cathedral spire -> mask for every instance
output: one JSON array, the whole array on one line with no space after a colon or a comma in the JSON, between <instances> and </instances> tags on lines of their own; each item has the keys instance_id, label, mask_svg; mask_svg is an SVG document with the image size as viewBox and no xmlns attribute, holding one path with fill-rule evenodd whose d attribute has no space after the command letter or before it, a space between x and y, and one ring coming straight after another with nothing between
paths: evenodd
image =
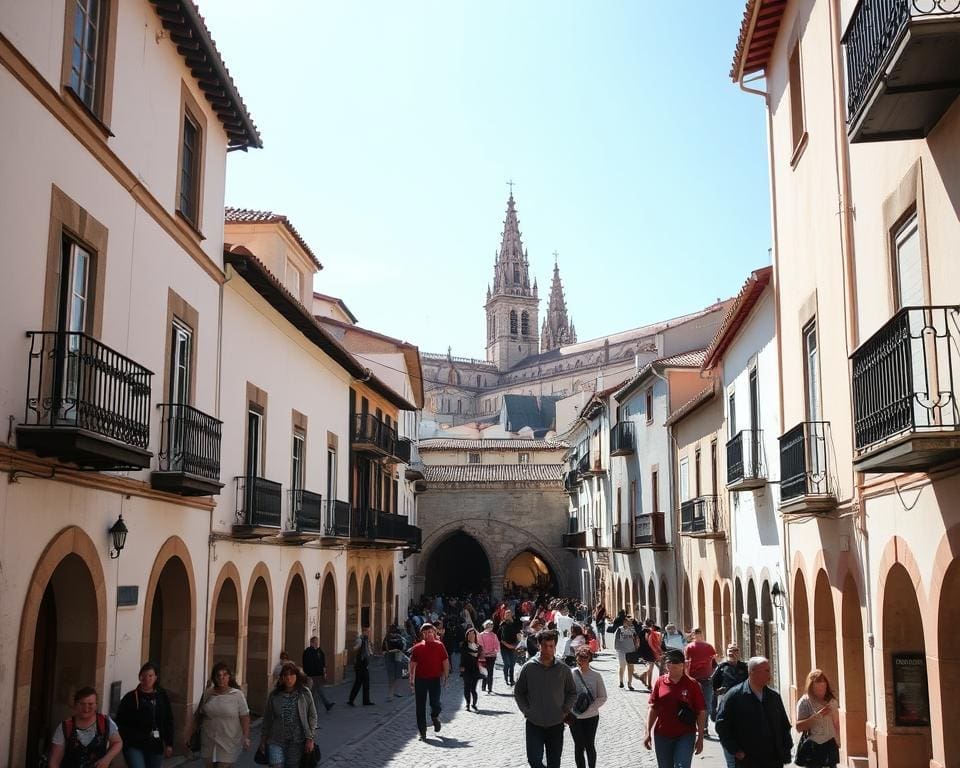
<instances>
[{"instance_id":1,"label":"cathedral spire","mask_svg":"<svg viewBox=\"0 0 960 768\"><path fill-rule=\"evenodd\" d=\"M564 294L558 266L558 253L554 251L555 262L551 287L546 315L544 319L541 337L541 351L545 352L561 346L576 343L576 335L572 320L568 317Z\"/></svg>"},{"instance_id":2,"label":"cathedral spire","mask_svg":"<svg viewBox=\"0 0 960 768\"><path fill-rule=\"evenodd\" d=\"M511 191L508 200L500 247L496 257L493 290L494 295L532 296L527 257L523 248L514 198Z\"/></svg>"}]
</instances>

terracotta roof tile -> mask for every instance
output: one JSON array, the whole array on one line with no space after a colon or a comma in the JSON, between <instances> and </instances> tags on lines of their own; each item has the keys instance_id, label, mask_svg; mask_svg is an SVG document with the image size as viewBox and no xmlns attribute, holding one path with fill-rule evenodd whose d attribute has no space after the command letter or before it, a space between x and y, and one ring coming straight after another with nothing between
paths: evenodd
<instances>
[{"instance_id":1,"label":"terracotta roof tile","mask_svg":"<svg viewBox=\"0 0 960 768\"><path fill-rule=\"evenodd\" d=\"M515 482L561 482L565 469L565 464L508 464L510 465L494 464L486 465L469 464L465 465L454 465L424 466L424 476L428 483L492 483Z\"/></svg>"},{"instance_id":2,"label":"terracotta roof tile","mask_svg":"<svg viewBox=\"0 0 960 768\"><path fill-rule=\"evenodd\" d=\"M240 224L279 223L283 225L313 261L318 269L324 269L321 264L309 246L286 216L275 212L232 207L225 207L225 220L227 224L233 223Z\"/></svg>"},{"instance_id":3,"label":"terracotta roof tile","mask_svg":"<svg viewBox=\"0 0 960 768\"><path fill-rule=\"evenodd\" d=\"M491 450L508 450L512 449L527 450L565 450L568 446L566 442L535 439L486 438L482 439L456 438L430 438L419 440L417 444L419 450L470 450L474 451Z\"/></svg>"},{"instance_id":4,"label":"terracotta roof tile","mask_svg":"<svg viewBox=\"0 0 960 768\"><path fill-rule=\"evenodd\" d=\"M743 76L765 69L779 30L780 23L787 4L787 0L747 0L730 71L730 78L736 83Z\"/></svg>"},{"instance_id":5,"label":"terracotta roof tile","mask_svg":"<svg viewBox=\"0 0 960 768\"><path fill-rule=\"evenodd\" d=\"M772 267L766 266L752 272L745 282L741 290L730 305L703 359L703 368L708 370L716 365L720 360L772 278Z\"/></svg>"}]
</instances>

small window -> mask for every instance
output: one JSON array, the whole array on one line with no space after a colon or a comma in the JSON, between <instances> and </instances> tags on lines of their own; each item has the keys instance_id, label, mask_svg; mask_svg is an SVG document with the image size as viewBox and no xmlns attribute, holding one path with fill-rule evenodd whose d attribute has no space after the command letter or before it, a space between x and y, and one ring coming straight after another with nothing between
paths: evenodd
<instances>
[{"instance_id":1,"label":"small window","mask_svg":"<svg viewBox=\"0 0 960 768\"><path fill-rule=\"evenodd\" d=\"M327 485L326 487L328 500L337 500L337 450L333 447L328 447L327 456Z\"/></svg>"},{"instance_id":2,"label":"small window","mask_svg":"<svg viewBox=\"0 0 960 768\"><path fill-rule=\"evenodd\" d=\"M523 311L521 315L521 334L526 336L530 334L530 326L529 315L527 311Z\"/></svg>"},{"instance_id":3,"label":"small window","mask_svg":"<svg viewBox=\"0 0 960 768\"><path fill-rule=\"evenodd\" d=\"M179 193L178 210L195 228L199 228L199 207L202 134L199 122L186 109L183 118L180 157Z\"/></svg>"},{"instance_id":4,"label":"small window","mask_svg":"<svg viewBox=\"0 0 960 768\"><path fill-rule=\"evenodd\" d=\"M73 19L70 26L71 32L68 86L92 113L99 117L102 111L106 48L106 32L108 16L107 3L100 0L68 0L67 9L68 15L73 9Z\"/></svg>"},{"instance_id":5,"label":"small window","mask_svg":"<svg viewBox=\"0 0 960 768\"><path fill-rule=\"evenodd\" d=\"M651 387L646 390L645 401L645 405L646 419L648 423L653 422L653 388Z\"/></svg>"},{"instance_id":6,"label":"small window","mask_svg":"<svg viewBox=\"0 0 960 768\"><path fill-rule=\"evenodd\" d=\"M820 386L819 381L820 377L816 320L809 323L803 330L803 342L805 363L806 405L807 420L811 422L821 422Z\"/></svg>"},{"instance_id":7,"label":"small window","mask_svg":"<svg viewBox=\"0 0 960 768\"><path fill-rule=\"evenodd\" d=\"M285 286L289 292L299 299L302 297L302 273L288 260L285 267Z\"/></svg>"},{"instance_id":8,"label":"small window","mask_svg":"<svg viewBox=\"0 0 960 768\"><path fill-rule=\"evenodd\" d=\"M655 514L659 513L659 474L658 470L653 470L651 474L651 513Z\"/></svg>"},{"instance_id":9,"label":"small window","mask_svg":"<svg viewBox=\"0 0 960 768\"><path fill-rule=\"evenodd\" d=\"M291 462L291 490L295 491L302 490L304 486L305 464L305 434L300 430L295 430L293 436Z\"/></svg>"},{"instance_id":10,"label":"small window","mask_svg":"<svg viewBox=\"0 0 960 768\"><path fill-rule=\"evenodd\" d=\"M736 404L735 391L730 391L728 398L728 438L733 439L737 433L737 425Z\"/></svg>"},{"instance_id":11,"label":"small window","mask_svg":"<svg viewBox=\"0 0 960 768\"><path fill-rule=\"evenodd\" d=\"M679 464L679 488L681 501L688 501L690 497L689 492L689 463L687 458L682 458Z\"/></svg>"},{"instance_id":12,"label":"small window","mask_svg":"<svg viewBox=\"0 0 960 768\"><path fill-rule=\"evenodd\" d=\"M247 420L247 449L245 466L247 478L254 478L259 476L262 468L262 442L263 438L262 431L263 413L257 408L251 405L248 409Z\"/></svg>"},{"instance_id":13,"label":"small window","mask_svg":"<svg viewBox=\"0 0 960 768\"><path fill-rule=\"evenodd\" d=\"M510 329L510 333L513 335L517 335L518 331L518 319L516 311L511 310L509 315Z\"/></svg>"},{"instance_id":14,"label":"small window","mask_svg":"<svg viewBox=\"0 0 960 768\"><path fill-rule=\"evenodd\" d=\"M519 464L530 464L530 454L527 452L519 452Z\"/></svg>"},{"instance_id":15,"label":"small window","mask_svg":"<svg viewBox=\"0 0 960 768\"><path fill-rule=\"evenodd\" d=\"M792 130L792 138L794 150L799 147L805 134L802 76L800 49L800 44L798 40L789 57L789 81Z\"/></svg>"},{"instance_id":16,"label":"small window","mask_svg":"<svg viewBox=\"0 0 960 768\"><path fill-rule=\"evenodd\" d=\"M469 452L468 455L468 464L480 464L481 460L480 453L478 452Z\"/></svg>"},{"instance_id":17,"label":"small window","mask_svg":"<svg viewBox=\"0 0 960 768\"><path fill-rule=\"evenodd\" d=\"M897 308L925 305L925 296L917 214L914 211L896 231L893 237L895 260L895 289Z\"/></svg>"},{"instance_id":18,"label":"small window","mask_svg":"<svg viewBox=\"0 0 960 768\"><path fill-rule=\"evenodd\" d=\"M189 404L190 398L192 344L192 330L178 320L174 320L171 337L170 384L169 400L170 404Z\"/></svg>"}]
</instances>

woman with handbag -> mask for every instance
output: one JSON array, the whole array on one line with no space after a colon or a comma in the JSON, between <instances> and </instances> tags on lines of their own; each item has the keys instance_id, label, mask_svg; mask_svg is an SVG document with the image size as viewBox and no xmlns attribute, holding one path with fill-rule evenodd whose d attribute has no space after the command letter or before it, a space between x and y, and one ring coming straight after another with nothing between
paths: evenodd
<instances>
[{"instance_id":1,"label":"woman with handbag","mask_svg":"<svg viewBox=\"0 0 960 768\"><path fill-rule=\"evenodd\" d=\"M473 707L473 711L477 711L477 684L483 673L479 664L481 650L476 629L471 625L466 631L466 636L460 648L460 662L459 669L463 682L464 696L468 712Z\"/></svg>"},{"instance_id":2,"label":"woman with handbag","mask_svg":"<svg viewBox=\"0 0 960 768\"><path fill-rule=\"evenodd\" d=\"M571 712L573 718L569 724L574 743L574 757L577 768L595 768L597 757L595 742L599 719L599 711L607 699L607 692L601 674L589 666L594 654L587 646L581 646L576 655L577 665L572 673L577 688L578 696Z\"/></svg>"},{"instance_id":3,"label":"woman with handbag","mask_svg":"<svg viewBox=\"0 0 960 768\"><path fill-rule=\"evenodd\" d=\"M639 642L633 616L625 616L621 625L617 627L614 639L614 647L617 653L619 661L619 687L624 688L623 678L625 670L627 674L627 685L630 690L634 690L632 683L634 672L634 664L639 660L638 647Z\"/></svg>"},{"instance_id":4,"label":"woman with handbag","mask_svg":"<svg viewBox=\"0 0 960 768\"><path fill-rule=\"evenodd\" d=\"M283 665L276 687L268 695L261 726L260 752L265 752L270 766L274 768L300 768L302 760L306 763L315 750L314 737L317 726L317 713L312 694L306 683L306 677L295 664L289 662Z\"/></svg>"},{"instance_id":5,"label":"woman with handbag","mask_svg":"<svg viewBox=\"0 0 960 768\"><path fill-rule=\"evenodd\" d=\"M682 651L673 648L665 654L668 672L657 679L650 694L644 747L649 750L654 746L658 768L690 768L694 754L702 753L706 719L706 708L700 685L685 673L685 659Z\"/></svg>"},{"instance_id":6,"label":"woman with handbag","mask_svg":"<svg viewBox=\"0 0 960 768\"><path fill-rule=\"evenodd\" d=\"M174 720L169 697L164 689L160 687L157 667L150 661L141 666L139 674L139 686L122 697L117 713L116 721L123 744L123 756L128 768L161 768L164 758L172 757L174 741Z\"/></svg>"},{"instance_id":7,"label":"woman with handbag","mask_svg":"<svg viewBox=\"0 0 960 768\"><path fill-rule=\"evenodd\" d=\"M797 704L797 717L795 726L802 735L797 749L796 765L814 768L836 768L839 762L840 740L839 706L828 679L821 669L814 669L807 675L805 692Z\"/></svg>"},{"instance_id":8,"label":"woman with handbag","mask_svg":"<svg viewBox=\"0 0 960 768\"><path fill-rule=\"evenodd\" d=\"M229 668L225 663L220 662L213 666L209 685L204 692L193 719L193 735L189 745L192 751L199 751L207 767L229 768L239 757L242 750L250 748L250 718L249 709L244 695L237 685Z\"/></svg>"}]
</instances>

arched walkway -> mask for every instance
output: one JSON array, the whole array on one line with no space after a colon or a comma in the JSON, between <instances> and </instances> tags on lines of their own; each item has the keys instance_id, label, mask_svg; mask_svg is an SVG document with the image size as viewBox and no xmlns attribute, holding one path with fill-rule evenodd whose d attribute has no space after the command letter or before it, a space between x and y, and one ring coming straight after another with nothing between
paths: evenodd
<instances>
[{"instance_id":1,"label":"arched walkway","mask_svg":"<svg viewBox=\"0 0 960 768\"><path fill-rule=\"evenodd\" d=\"M307 641L307 602L304 582L300 573L293 573L286 594L283 619L284 625L282 650L286 651L292 660L299 663Z\"/></svg>"},{"instance_id":2,"label":"arched walkway","mask_svg":"<svg viewBox=\"0 0 960 768\"><path fill-rule=\"evenodd\" d=\"M669 601L667 589L667 585L665 579L661 579L660 586L660 608L663 626L670 622Z\"/></svg>"},{"instance_id":3,"label":"arched walkway","mask_svg":"<svg viewBox=\"0 0 960 768\"><path fill-rule=\"evenodd\" d=\"M746 596L747 604L746 610L747 616L747 621L748 643L747 648L750 656L765 654L762 630L757 626L758 612L756 590L754 581L751 577L747 582L747 592Z\"/></svg>"},{"instance_id":4,"label":"arched walkway","mask_svg":"<svg viewBox=\"0 0 960 768\"><path fill-rule=\"evenodd\" d=\"M328 572L324 579L320 598L319 619L319 633L320 645L324 653L329 673L332 679L339 679L338 672L335 668L337 663L336 638L337 598L335 580L333 574Z\"/></svg>"},{"instance_id":5,"label":"arched walkway","mask_svg":"<svg viewBox=\"0 0 960 768\"><path fill-rule=\"evenodd\" d=\"M698 579L697 594L697 625L707 637L710 632L710 628L707 624L706 603L706 597L704 584L702 579ZM714 644L719 644L715 636L709 638L710 642Z\"/></svg>"},{"instance_id":6,"label":"arched walkway","mask_svg":"<svg viewBox=\"0 0 960 768\"><path fill-rule=\"evenodd\" d=\"M382 575L378 572L376 578L374 592L374 619L372 628L373 646L374 649L379 649L384 636L384 613L383 586Z\"/></svg>"},{"instance_id":7,"label":"arched walkway","mask_svg":"<svg viewBox=\"0 0 960 768\"><path fill-rule=\"evenodd\" d=\"M731 592L729 583L725 583L723 590L722 616L723 628L723 644L725 646L735 641L733 632Z\"/></svg>"},{"instance_id":8,"label":"arched walkway","mask_svg":"<svg viewBox=\"0 0 960 768\"><path fill-rule=\"evenodd\" d=\"M686 632L694 627L692 600L689 580L686 576L683 581L682 610L682 624L681 631Z\"/></svg>"},{"instance_id":9,"label":"arched walkway","mask_svg":"<svg viewBox=\"0 0 960 768\"><path fill-rule=\"evenodd\" d=\"M226 576L222 581L216 594L213 611L213 636L210 646L210 667L219 662L226 663L236 675L238 669L237 664L239 656L238 647L240 635L240 601L238 584L232 576Z\"/></svg>"},{"instance_id":10,"label":"arched walkway","mask_svg":"<svg viewBox=\"0 0 960 768\"><path fill-rule=\"evenodd\" d=\"M806 584L802 572L798 570L795 575L793 601L794 660L795 676L794 684L798 691L798 695L802 695L801 691L805 678L811 667L811 658L809 612Z\"/></svg>"},{"instance_id":11,"label":"arched walkway","mask_svg":"<svg viewBox=\"0 0 960 768\"><path fill-rule=\"evenodd\" d=\"M842 742L847 755L860 756L867 756L866 725L867 714L864 645L860 601L857 588L852 575L847 575L841 597L842 625L843 682L844 736Z\"/></svg>"},{"instance_id":12,"label":"arched walkway","mask_svg":"<svg viewBox=\"0 0 960 768\"><path fill-rule=\"evenodd\" d=\"M398 624L399 606L395 604L395 600L399 597L394 595L393 580L393 575L391 571L387 576L385 599L388 614L387 619L387 624L390 625Z\"/></svg>"},{"instance_id":13,"label":"arched walkway","mask_svg":"<svg viewBox=\"0 0 960 768\"><path fill-rule=\"evenodd\" d=\"M741 658L749 658L750 654L750 635L749 626L745 631L744 626L745 619L744 616L744 603L742 585L739 575L735 580L735 608L733 620L734 622L734 631L741 653Z\"/></svg>"},{"instance_id":14,"label":"arched walkway","mask_svg":"<svg viewBox=\"0 0 960 768\"><path fill-rule=\"evenodd\" d=\"M555 594L559 586L559 582L545 558L529 548L518 553L508 562L504 571L504 587L538 591L550 594Z\"/></svg>"},{"instance_id":15,"label":"arched walkway","mask_svg":"<svg viewBox=\"0 0 960 768\"><path fill-rule=\"evenodd\" d=\"M269 589L264 576L257 576L250 591L246 620L247 630L246 657L245 663L248 707L256 714L262 714L270 684L271 659L270 644L271 615Z\"/></svg>"},{"instance_id":16,"label":"arched walkway","mask_svg":"<svg viewBox=\"0 0 960 768\"><path fill-rule=\"evenodd\" d=\"M623 609L623 596L622 583L617 577L616 583L616 587L617 603L616 607L618 612Z\"/></svg>"},{"instance_id":17,"label":"arched walkway","mask_svg":"<svg viewBox=\"0 0 960 768\"><path fill-rule=\"evenodd\" d=\"M777 628L775 623L769 582L764 580L761 588L759 609L760 613L759 619L761 632L763 641L762 652L769 660L773 679L772 684L775 689L781 690L780 676L779 655L774 645Z\"/></svg>"},{"instance_id":18,"label":"arched walkway","mask_svg":"<svg viewBox=\"0 0 960 768\"><path fill-rule=\"evenodd\" d=\"M960 635L957 630L960 625L960 561L954 559L947 570L941 588L938 612L938 670L943 729L942 740L942 749L945 756L960 756L960 729L954 726L960 722L960 702L955 693L960 682Z\"/></svg>"},{"instance_id":19,"label":"arched walkway","mask_svg":"<svg viewBox=\"0 0 960 768\"><path fill-rule=\"evenodd\" d=\"M369 574L365 574L362 583L360 610L360 627L372 627L371 615L372 609L372 593L371 582Z\"/></svg>"},{"instance_id":20,"label":"arched walkway","mask_svg":"<svg viewBox=\"0 0 960 768\"><path fill-rule=\"evenodd\" d=\"M425 594L433 596L439 594L454 595L489 591L491 583L491 565L486 552L477 539L462 530L457 530L435 546L426 561L424 586Z\"/></svg>"},{"instance_id":21,"label":"arched walkway","mask_svg":"<svg viewBox=\"0 0 960 768\"><path fill-rule=\"evenodd\" d=\"M715 581L713 589L712 602L713 624L713 635L711 640L718 652L722 653L725 646L725 638L723 628L723 620L721 590L719 582Z\"/></svg>"},{"instance_id":22,"label":"arched walkway","mask_svg":"<svg viewBox=\"0 0 960 768\"><path fill-rule=\"evenodd\" d=\"M348 580L346 598L345 632L344 641L344 649L350 649L359 631L360 622L359 589L356 573L351 570Z\"/></svg>"},{"instance_id":23,"label":"arched walkway","mask_svg":"<svg viewBox=\"0 0 960 768\"><path fill-rule=\"evenodd\" d=\"M633 607L633 603L631 591L631 584L629 579L626 578L624 592L625 608L628 614L636 617L637 615Z\"/></svg>"},{"instance_id":24,"label":"arched walkway","mask_svg":"<svg viewBox=\"0 0 960 768\"><path fill-rule=\"evenodd\" d=\"M820 569L815 580L813 617L814 633L814 664L824 672L832 683L839 680L837 658L839 650L837 646L837 632L833 602L829 580L825 571ZM798 680L802 680L810 670L798 670Z\"/></svg>"},{"instance_id":25,"label":"arched walkway","mask_svg":"<svg viewBox=\"0 0 960 768\"><path fill-rule=\"evenodd\" d=\"M648 588L648 615L662 628L664 624L659 621L659 617L657 611L657 597L655 583L651 577Z\"/></svg>"}]
</instances>

